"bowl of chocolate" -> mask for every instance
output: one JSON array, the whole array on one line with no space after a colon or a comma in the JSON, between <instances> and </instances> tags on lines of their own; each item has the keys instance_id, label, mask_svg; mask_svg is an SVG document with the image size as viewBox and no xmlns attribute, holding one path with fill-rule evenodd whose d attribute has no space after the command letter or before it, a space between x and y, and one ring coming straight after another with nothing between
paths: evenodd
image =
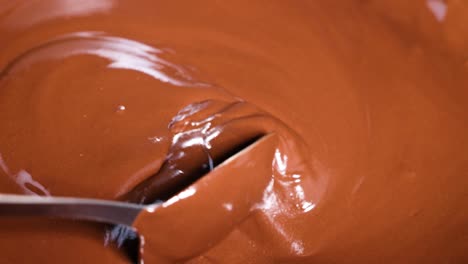
<instances>
[{"instance_id":1,"label":"bowl of chocolate","mask_svg":"<svg viewBox=\"0 0 468 264\"><path fill-rule=\"evenodd\" d=\"M467 25L468 4L464 1L435 0L333 1L196 1L58 0L30 1L0 1L0 213L0 226L1 263L468 263L468 192L466 187L468 167L468 29ZM118 225L55 215L17 215L1 201L12 195L42 199L60 197L115 202L144 208L130 225Z\"/></svg>"}]
</instances>

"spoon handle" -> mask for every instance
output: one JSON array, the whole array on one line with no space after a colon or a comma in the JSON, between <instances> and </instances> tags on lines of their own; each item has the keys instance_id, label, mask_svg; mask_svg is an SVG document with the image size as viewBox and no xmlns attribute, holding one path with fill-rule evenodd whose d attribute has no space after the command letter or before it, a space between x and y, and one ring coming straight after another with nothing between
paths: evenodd
<instances>
[{"instance_id":1,"label":"spoon handle","mask_svg":"<svg viewBox=\"0 0 468 264\"><path fill-rule=\"evenodd\" d=\"M139 213L148 206L121 202L93 199L66 197L48 197L5 194L0 194L0 217L12 216L21 217L51 217L68 219L73 220L85 220L89 221L113 224L121 224L131 226ZM152 207L157 207L157 204Z\"/></svg>"}]
</instances>

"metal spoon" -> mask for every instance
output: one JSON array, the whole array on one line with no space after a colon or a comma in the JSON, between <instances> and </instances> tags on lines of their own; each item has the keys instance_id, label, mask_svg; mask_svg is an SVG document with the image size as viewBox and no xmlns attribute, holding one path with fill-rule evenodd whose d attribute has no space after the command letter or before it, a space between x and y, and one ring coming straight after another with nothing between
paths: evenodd
<instances>
[{"instance_id":1,"label":"metal spoon","mask_svg":"<svg viewBox=\"0 0 468 264\"><path fill-rule=\"evenodd\" d=\"M119 224L131 226L142 210L154 210L159 207L162 203L157 203L149 205L141 205L129 203L113 201L93 199L66 197L46 197L8 194L0 194L0 216L23 216L54 217L78 220L83 220L113 224Z\"/></svg>"},{"instance_id":2,"label":"metal spoon","mask_svg":"<svg viewBox=\"0 0 468 264\"><path fill-rule=\"evenodd\" d=\"M60 218L72 220L81 220L118 225L123 225L137 228L140 235L148 235L148 230L144 229L140 230L141 224L146 223L142 219L154 217L153 214L145 214L145 212L152 212L162 206L161 202L148 205L143 205L131 203L94 199L67 197L46 197L6 194L0 194L0 218L9 216L26 217L38 217ZM246 177L228 177L228 180L220 179L220 175L225 175L236 174L232 169L243 175L242 171L251 169L247 162L241 162L247 166L240 166L236 163L239 159L245 161L246 159L252 161L259 160L259 153L266 151L271 153L276 145L277 138L275 134L270 134L261 138L226 160L219 165L211 172L215 177L210 180L219 179L214 182L225 182L227 190L238 180ZM181 231L176 234L172 233L169 235L175 235L189 245L198 245L193 247L192 250L197 251L199 246L203 247L204 243L199 243L200 237L187 236ZM262 188L257 189L258 185L251 185L249 180L239 186L245 186L244 195L252 195L252 192L263 192ZM134 263L140 263L141 256L138 249L125 249L129 257ZM213 222L213 225L200 226L198 232L202 234L215 227L217 223L221 223L224 221L218 221L219 217L215 218L214 222L211 217L206 220ZM203 210L208 211L219 211L219 205L215 202L209 202L203 206ZM200 218L200 215L195 216L189 212L186 216L186 223L193 223L191 217L195 217ZM167 232L162 234L158 233L158 236L168 237ZM146 256L145 261L151 262L151 256ZM182 226L178 230L187 230L188 226ZM242 219L243 215L238 215L237 218ZM232 192L227 192L227 196L232 195ZM219 188L223 188L218 184L214 184ZM209 188L204 189L206 195ZM147 241L147 246L150 246L149 241Z\"/></svg>"},{"instance_id":3,"label":"metal spoon","mask_svg":"<svg viewBox=\"0 0 468 264\"><path fill-rule=\"evenodd\" d=\"M74 220L84 220L112 224L118 224L132 226L142 211L148 211L152 212L162 205L162 202L147 205L105 200L70 197L49 197L6 194L0 194L0 217L11 216L38 217L55 217ZM224 167L228 167L227 165L241 156L253 156L252 159L255 159L255 150L259 150L267 147L270 143L276 139L273 133L261 138L223 162L214 169L219 172Z\"/></svg>"}]
</instances>

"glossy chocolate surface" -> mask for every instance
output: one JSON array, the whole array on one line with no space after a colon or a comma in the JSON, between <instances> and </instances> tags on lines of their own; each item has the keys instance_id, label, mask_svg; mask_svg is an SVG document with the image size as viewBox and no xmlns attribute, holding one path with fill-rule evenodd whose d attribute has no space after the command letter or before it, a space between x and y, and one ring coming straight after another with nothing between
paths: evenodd
<instances>
[{"instance_id":1,"label":"glossy chocolate surface","mask_svg":"<svg viewBox=\"0 0 468 264\"><path fill-rule=\"evenodd\" d=\"M468 263L468 174L468 4L464 1L421 0L349 1L254 1L50 0L38 1L0 0L0 193L89 197L147 203L160 199L166 202L161 209L141 215L134 227L145 235L140 238L142 260L150 263ZM126 230L85 223L46 219L0 219L2 263L129 263L129 258L118 245ZM265 147L240 158L218 171L211 169L244 146L264 135L271 135Z\"/></svg>"}]
</instances>

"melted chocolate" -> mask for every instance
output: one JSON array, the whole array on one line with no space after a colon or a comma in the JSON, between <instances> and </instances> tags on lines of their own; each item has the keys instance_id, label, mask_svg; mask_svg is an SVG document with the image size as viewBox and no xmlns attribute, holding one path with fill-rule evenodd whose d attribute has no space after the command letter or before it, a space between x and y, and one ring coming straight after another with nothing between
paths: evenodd
<instances>
[{"instance_id":1,"label":"melted chocolate","mask_svg":"<svg viewBox=\"0 0 468 264\"><path fill-rule=\"evenodd\" d=\"M467 263L468 223L467 205L468 135L467 19L468 5L464 1L422 0L312 1L224 2L205 0L193 2L102 0L67 1L63 0L25 1L16 0L0 2L0 192L120 199L142 202L165 199L164 207L139 217L135 228L148 235L140 238L140 254L145 263L183 262L192 263ZM87 223L59 221L52 219L8 219L0 219L2 259L7 262L40 263L126 263L130 260L117 246L132 238L128 232ZM223 172L209 170L235 148L255 137L274 133L266 148L225 167ZM175 180L182 174L195 175L190 186Z\"/></svg>"}]
</instances>

